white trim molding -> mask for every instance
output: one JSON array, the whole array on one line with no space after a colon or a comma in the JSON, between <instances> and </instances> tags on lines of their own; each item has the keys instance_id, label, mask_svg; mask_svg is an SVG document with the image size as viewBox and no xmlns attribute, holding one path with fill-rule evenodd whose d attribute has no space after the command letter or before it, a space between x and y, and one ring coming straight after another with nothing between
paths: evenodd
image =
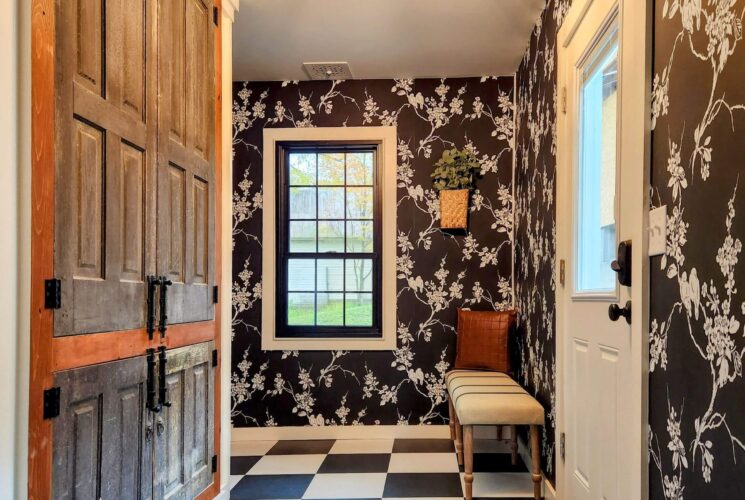
<instances>
[{"instance_id":1,"label":"white trim molding","mask_svg":"<svg viewBox=\"0 0 745 500\"><path fill-rule=\"evenodd\" d=\"M232 428L232 442L236 443L248 441L301 440L334 439L354 440L359 439L449 439L449 425L359 425L355 426L289 426Z\"/></svg>"},{"instance_id":2,"label":"white trim molding","mask_svg":"<svg viewBox=\"0 0 745 500\"><path fill-rule=\"evenodd\" d=\"M262 271L262 309L261 334L263 350L392 350L396 348L396 186L397 160L396 149L397 129L393 126L374 127L265 128L263 132L263 198ZM275 334L276 311L275 307L276 245L276 161L275 154L277 143L283 141L367 141L380 143L379 163L382 181L381 191L382 223L382 337L377 339L329 338L277 338Z\"/></svg>"}]
</instances>

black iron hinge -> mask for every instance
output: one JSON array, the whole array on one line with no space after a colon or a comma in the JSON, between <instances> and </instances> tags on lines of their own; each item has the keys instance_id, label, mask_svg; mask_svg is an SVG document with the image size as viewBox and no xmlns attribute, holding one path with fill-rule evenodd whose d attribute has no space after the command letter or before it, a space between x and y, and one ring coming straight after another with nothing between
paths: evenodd
<instances>
[{"instance_id":1,"label":"black iron hinge","mask_svg":"<svg viewBox=\"0 0 745 500\"><path fill-rule=\"evenodd\" d=\"M45 282L45 309L61 309L61 280L57 279L46 279Z\"/></svg>"},{"instance_id":2,"label":"black iron hinge","mask_svg":"<svg viewBox=\"0 0 745 500\"><path fill-rule=\"evenodd\" d=\"M52 419L60 415L60 401L61 391L60 387L52 387L52 388L44 390L43 395L43 419Z\"/></svg>"},{"instance_id":3,"label":"black iron hinge","mask_svg":"<svg viewBox=\"0 0 745 500\"><path fill-rule=\"evenodd\" d=\"M564 432L562 432L560 436L560 447L559 445L560 451L560 457L563 461L565 460L566 446L566 436Z\"/></svg>"},{"instance_id":4,"label":"black iron hinge","mask_svg":"<svg viewBox=\"0 0 745 500\"><path fill-rule=\"evenodd\" d=\"M215 348L212 352L212 367L216 367L218 364L219 359L218 358L218 350L216 349Z\"/></svg>"},{"instance_id":5,"label":"black iron hinge","mask_svg":"<svg viewBox=\"0 0 745 500\"><path fill-rule=\"evenodd\" d=\"M218 464L218 459L217 455L213 455L212 460L212 473L216 473L217 472Z\"/></svg>"},{"instance_id":6,"label":"black iron hinge","mask_svg":"<svg viewBox=\"0 0 745 500\"><path fill-rule=\"evenodd\" d=\"M219 288L216 284L213 288L213 303L217 304L219 301Z\"/></svg>"},{"instance_id":7,"label":"black iron hinge","mask_svg":"<svg viewBox=\"0 0 745 500\"><path fill-rule=\"evenodd\" d=\"M213 7L213 22L215 26L218 26L219 14L217 6Z\"/></svg>"}]
</instances>

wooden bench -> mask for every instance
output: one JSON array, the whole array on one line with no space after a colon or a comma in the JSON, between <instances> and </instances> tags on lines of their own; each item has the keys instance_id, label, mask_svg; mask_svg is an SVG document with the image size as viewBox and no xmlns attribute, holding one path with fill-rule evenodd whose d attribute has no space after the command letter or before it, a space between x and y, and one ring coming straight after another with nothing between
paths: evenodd
<instances>
[{"instance_id":1,"label":"wooden bench","mask_svg":"<svg viewBox=\"0 0 745 500\"><path fill-rule=\"evenodd\" d=\"M532 462L532 478L534 485L534 499L541 499L541 479L539 437L539 426L544 425L544 409L535 399L506 373L469 370L454 370L446 374L445 380L449 396L450 426L451 439L454 439L459 465L465 465L465 500L471 500L473 493L473 427L479 425L509 426L511 430L511 440L510 444L513 466L517 463L516 425L529 425Z\"/></svg>"}]
</instances>

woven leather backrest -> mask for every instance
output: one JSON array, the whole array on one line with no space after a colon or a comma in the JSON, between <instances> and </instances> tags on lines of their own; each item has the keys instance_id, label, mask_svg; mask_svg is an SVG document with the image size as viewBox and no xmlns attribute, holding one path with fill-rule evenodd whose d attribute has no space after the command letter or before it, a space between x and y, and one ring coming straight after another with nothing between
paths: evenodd
<instances>
[{"instance_id":1,"label":"woven leather backrest","mask_svg":"<svg viewBox=\"0 0 745 500\"><path fill-rule=\"evenodd\" d=\"M504 311L473 311L458 309L457 340L457 347L455 369L476 369L497 371L507 373L511 372L509 349L509 337L516 320L516 311L512 310Z\"/></svg>"}]
</instances>

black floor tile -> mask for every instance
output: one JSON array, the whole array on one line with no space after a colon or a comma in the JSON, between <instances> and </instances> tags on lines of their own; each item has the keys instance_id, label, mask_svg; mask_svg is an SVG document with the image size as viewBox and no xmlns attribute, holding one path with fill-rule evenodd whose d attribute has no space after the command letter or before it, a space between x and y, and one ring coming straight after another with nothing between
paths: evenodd
<instances>
[{"instance_id":1,"label":"black floor tile","mask_svg":"<svg viewBox=\"0 0 745 500\"><path fill-rule=\"evenodd\" d=\"M237 456L235 457L231 457L230 468L230 475L244 475L263 457L259 456Z\"/></svg>"},{"instance_id":2,"label":"black floor tile","mask_svg":"<svg viewBox=\"0 0 745 500\"><path fill-rule=\"evenodd\" d=\"M528 470L519 455L516 465L512 465L511 458L511 454L507 453L475 453L473 456L473 472L528 472Z\"/></svg>"},{"instance_id":3,"label":"black floor tile","mask_svg":"<svg viewBox=\"0 0 745 500\"><path fill-rule=\"evenodd\" d=\"M335 441L336 440L283 440L276 443L267 453L267 455L285 455L308 454L325 454L329 452Z\"/></svg>"},{"instance_id":4,"label":"black floor tile","mask_svg":"<svg viewBox=\"0 0 745 500\"><path fill-rule=\"evenodd\" d=\"M388 473L386 480L383 497L406 497L411 498L434 497L461 497L463 495L459 473Z\"/></svg>"},{"instance_id":5,"label":"black floor tile","mask_svg":"<svg viewBox=\"0 0 745 500\"><path fill-rule=\"evenodd\" d=\"M445 439L396 439L394 442L393 453L440 453L455 452L453 440Z\"/></svg>"},{"instance_id":6,"label":"black floor tile","mask_svg":"<svg viewBox=\"0 0 745 500\"><path fill-rule=\"evenodd\" d=\"M318 472L319 474L324 473L387 473L391 455L389 454L334 454L326 456Z\"/></svg>"},{"instance_id":7,"label":"black floor tile","mask_svg":"<svg viewBox=\"0 0 745 500\"><path fill-rule=\"evenodd\" d=\"M245 476L235 485L231 491L230 496L231 500L283 499L298 499L302 497L313 479L314 475L310 474L306 475L279 475Z\"/></svg>"}]
</instances>

